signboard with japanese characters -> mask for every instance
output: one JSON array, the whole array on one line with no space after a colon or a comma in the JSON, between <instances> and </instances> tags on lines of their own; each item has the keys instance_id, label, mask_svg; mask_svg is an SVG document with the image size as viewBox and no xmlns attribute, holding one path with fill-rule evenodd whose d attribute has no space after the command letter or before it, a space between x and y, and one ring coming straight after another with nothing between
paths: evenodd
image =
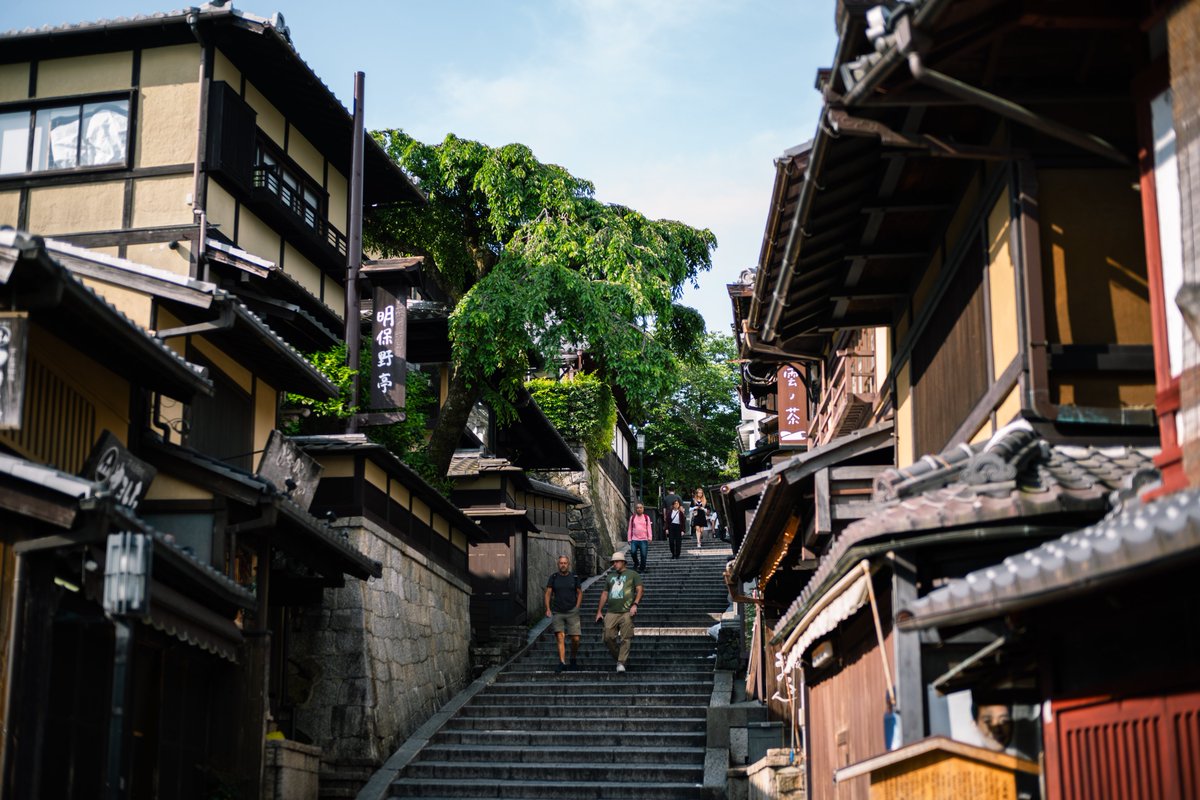
<instances>
[{"instance_id":1,"label":"signboard with japanese characters","mask_svg":"<svg viewBox=\"0 0 1200 800\"><path fill-rule=\"evenodd\" d=\"M405 403L406 345L406 319L407 311L404 296L398 296L392 288L376 286L374 290L374 317L372 327L372 362L370 408L376 410L404 408Z\"/></svg>"},{"instance_id":2,"label":"signboard with japanese characters","mask_svg":"<svg viewBox=\"0 0 1200 800\"><path fill-rule=\"evenodd\" d=\"M785 365L779 368L777 378L777 402L779 441L780 447L808 447L809 418L807 394L804 375L791 365Z\"/></svg>"},{"instance_id":3,"label":"signboard with japanese characters","mask_svg":"<svg viewBox=\"0 0 1200 800\"><path fill-rule=\"evenodd\" d=\"M27 347L27 315L23 312L0 312L0 430L14 430L21 428L24 393Z\"/></svg>"},{"instance_id":4,"label":"signboard with japanese characters","mask_svg":"<svg viewBox=\"0 0 1200 800\"><path fill-rule=\"evenodd\" d=\"M103 484L114 494L116 502L135 511L145 496L157 473L155 467L138 458L128 451L111 431L105 430L94 446L80 474L86 479Z\"/></svg>"},{"instance_id":5,"label":"signboard with japanese characters","mask_svg":"<svg viewBox=\"0 0 1200 800\"><path fill-rule=\"evenodd\" d=\"M279 492L307 511L311 505L323 468L289 439L277 430L272 430L256 472L258 476L272 483Z\"/></svg>"}]
</instances>

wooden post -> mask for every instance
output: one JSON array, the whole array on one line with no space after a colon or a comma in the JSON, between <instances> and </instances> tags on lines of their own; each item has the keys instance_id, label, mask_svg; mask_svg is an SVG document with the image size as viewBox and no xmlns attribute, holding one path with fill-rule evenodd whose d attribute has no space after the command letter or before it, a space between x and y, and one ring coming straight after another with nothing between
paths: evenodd
<instances>
[{"instance_id":1,"label":"wooden post","mask_svg":"<svg viewBox=\"0 0 1200 800\"><path fill-rule=\"evenodd\" d=\"M916 574L913 566L889 553L889 558L892 568L892 630L897 706L905 723L902 727L902 744L907 745L920 740L924 735L924 698L919 635L918 631L903 631L895 624L898 611L908 606L917 599Z\"/></svg>"}]
</instances>

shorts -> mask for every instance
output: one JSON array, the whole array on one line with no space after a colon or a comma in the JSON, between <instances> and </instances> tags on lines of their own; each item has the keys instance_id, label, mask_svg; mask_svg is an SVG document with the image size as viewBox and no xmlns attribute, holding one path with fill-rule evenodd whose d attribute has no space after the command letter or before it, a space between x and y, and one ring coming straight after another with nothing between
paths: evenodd
<instances>
[{"instance_id":1,"label":"shorts","mask_svg":"<svg viewBox=\"0 0 1200 800\"><path fill-rule=\"evenodd\" d=\"M580 614L579 609L575 609L567 612L552 612L551 627L554 633L559 633L565 632L571 636L581 636L581 631Z\"/></svg>"}]
</instances>

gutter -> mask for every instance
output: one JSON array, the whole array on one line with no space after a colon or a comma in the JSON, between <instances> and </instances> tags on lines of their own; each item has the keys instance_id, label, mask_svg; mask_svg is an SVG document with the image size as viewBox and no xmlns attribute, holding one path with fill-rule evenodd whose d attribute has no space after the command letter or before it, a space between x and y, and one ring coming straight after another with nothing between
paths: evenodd
<instances>
[{"instance_id":1,"label":"gutter","mask_svg":"<svg viewBox=\"0 0 1200 800\"><path fill-rule=\"evenodd\" d=\"M818 124L818 130L809 159L797 204L790 226L788 237L784 250L782 267L773 291L760 332L759 340L768 344L777 339L777 327L786 299L787 290L791 282L803 243L803 238L811 235L803 229L803 223L807 221L817 186L815 178L822 166L827 154L830 138L837 136L830 131L828 120L828 105L822 111Z\"/></svg>"}]
</instances>

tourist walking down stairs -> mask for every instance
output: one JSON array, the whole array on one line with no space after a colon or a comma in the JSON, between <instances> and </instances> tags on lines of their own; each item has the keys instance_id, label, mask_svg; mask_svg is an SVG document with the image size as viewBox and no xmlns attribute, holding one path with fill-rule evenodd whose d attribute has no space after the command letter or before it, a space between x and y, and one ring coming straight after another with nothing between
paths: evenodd
<instances>
[{"instance_id":1,"label":"tourist walking down stairs","mask_svg":"<svg viewBox=\"0 0 1200 800\"><path fill-rule=\"evenodd\" d=\"M604 589L601 594L595 619L604 623L603 641L610 652L617 660L616 672L625 672L634 633L634 621L643 592L642 581L637 572L626 568L626 555L618 551L610 558L615 570L606 576Z\"/></svg>"},{"instance_id":2,"label":"tourist walking down stairs","mask_svg":"<svg viewBox=\"0 0 1200 800\"><path fill-rule=\"evenodd\" d=\"M556 638L559 660L557 671L562 672L566 667L565 638L568 634L571 638L571 650L570 669L577 669L577 656L581 637L580 609L583 593L581 579L571 571L569 558L563 555L558 558L558 570L549 577L544 593L545 616L552 620L551 626Z\"/></svg>"},{"instance_id":3,"label":"tourist walking down stairs","mask_svg":"<svg viewBox=\"0 0 1200 800\"><path fill-rule=\"evenodd\" d=\"M631 517L627 526L627 539L629 543L634 569L640 572L646 571L649 544L653 534L653 522L651 517L645 512L643 503L636 503L635 512Z\"/></svg>"}]
</instances>

